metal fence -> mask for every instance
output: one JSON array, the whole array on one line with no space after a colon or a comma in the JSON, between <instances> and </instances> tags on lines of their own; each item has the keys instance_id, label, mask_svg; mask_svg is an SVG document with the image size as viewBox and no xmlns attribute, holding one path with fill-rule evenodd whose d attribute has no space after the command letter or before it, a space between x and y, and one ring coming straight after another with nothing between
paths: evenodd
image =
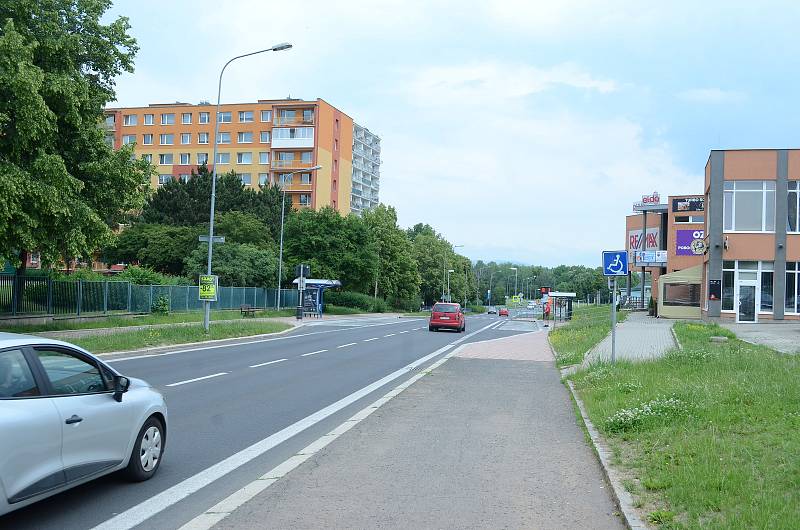
<instances>
[{"instance_id":1,"label":"metal fence","mask_svg":"<svg viewBox=\"0 0 800 530\"><path fill-rule=\"evenodd\" d=\"M54 280L44 277L33 277L9 275L0 275L0 315L55 315L59 316L119 313L150 313L155 305L168 305L170 312L194 311L203 309L203 304L198 298L198 286L137 285L124 281L72 281ZM239 309L241 305L247 304L255 308L266 308L275 307L277 290L257 287L218 287L218 301L211 303L212 310ZM293 307L298 305L298 291L281 289L281 307Z\"/></svg>"}]
</instances>

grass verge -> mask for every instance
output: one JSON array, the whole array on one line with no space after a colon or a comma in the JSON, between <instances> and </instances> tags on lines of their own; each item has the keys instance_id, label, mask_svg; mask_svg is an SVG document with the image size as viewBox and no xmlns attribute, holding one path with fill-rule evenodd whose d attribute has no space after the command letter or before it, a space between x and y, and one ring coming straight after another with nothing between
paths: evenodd
<instances>
[{"instance_id":1,"label":"grass verge","mask_svg":"<svg viewBox=\"0 0 800 530\"><path fill-rule=\"evenodd\" d=\"M44 324L16 325L0 325L0 330L15 333L32 333L46 331L53 331L91 329L115 327L124 327L144 325L201 322L203 318L203 311L195 311L191 312L163 314L153 314L129 316L112 316L94 319L81 322L76 320L59 320ZM256 312L255 317L260 318L283 317L290 317L295 315L294 308L278 310L263 310ZM211 320L234 320L242 317L240 310L221 310L211 312Z\"/></svg>"},{"instance_id":2,"label":"grass verge","mask_svg":"<svg viewBox=\"0 0 800 530\"><path fill-rule=\"evenodd\" d=\"M256 322L219 322L211 324L209 334L205 334L201 325L193 326L168 327L126 331L105 335L80 338L70 341L94 353L99 353L115 351L126 351L161 346L197 342L208 340L231 338L273 333L284 331L292 326L277 322Z\"/></svg>"},{"instance_id":3,"label":"grass verge","mask_svg":"<svg viewBox=\"0 0 800 530\"><path fill-rule=\"evenodd\" d=\"M360 314L369 313L365 311L360 309L333 305L329 304L325 304L324 309L324 314L333 315L343 315Z\"/></svg>"},{"instance_id":4,"label":"grass verge","mask_svg":"<svg viewBox=\"0 0 800 530\"><path fill-rule=\"evenodd\" d=\"M566 366L582 362L586 352L603 340L611 329L611 307L607 305L600 306L585 306L574 310L572 320L565 324L557 325L555 330L550 333L549 338L555 351L557 364L560 367ZM623 322L627 316L627 312L621 310L618 314L618 322Z\"/></svg>"},{"instance_id":5,"label":"grass verge","mask_svg":"<svg viewBox=\"0 0 800 530\"><path fill-rule=\"evenodd\" d=\"M800 409L800 357L783 355L763 346L756 346L735 339L732 333L716 325L677 323L674 328L685 349L672 351L659 360L635 363L601 364L571 376L593 422L607 440L627 478L625 484L650 523L661 528L800 528ZM728 342L711 343L709 336L729 336Z\"/></svg>"}]
</instances>

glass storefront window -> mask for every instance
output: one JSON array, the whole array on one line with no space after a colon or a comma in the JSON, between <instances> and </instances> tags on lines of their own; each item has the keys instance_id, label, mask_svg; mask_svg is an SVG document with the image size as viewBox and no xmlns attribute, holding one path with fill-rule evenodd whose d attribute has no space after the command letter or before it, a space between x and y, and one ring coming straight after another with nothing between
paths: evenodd
<instances>
[{"instance_id":1,"label":"glass storefront window","mask_svg":"<svg viewBox=\"0 0 800 530\"><path fill-rule=\"evenodd\" d=\"M734 304L734 271L723 271L722 292L722 310L733 310Z\"/></svg>"},{"instance_id":2,"label":"glass storefront window","mask_svg":"<svg viewBox=\"0 0 800 530\"><path fill-rule=\"evenodd\" d=\"M768 272L762 271L761 276L761 303L760 307L762 311L772 312L773 308L773 272Z\"/></svg>"}]
</instances>

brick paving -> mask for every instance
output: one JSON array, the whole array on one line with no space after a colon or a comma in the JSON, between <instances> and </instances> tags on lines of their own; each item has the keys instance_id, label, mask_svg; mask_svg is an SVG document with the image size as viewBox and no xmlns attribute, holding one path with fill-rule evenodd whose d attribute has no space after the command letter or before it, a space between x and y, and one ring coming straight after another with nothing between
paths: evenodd
<instances>
[{"instance_id":1,"label":"brick paving","mask_svg":"<svg viewBox=\"0 0 800 530\"><path fill-rule=\"evenodd\" d=\"M527 333L486 341L470 343L461 348L454 356L463 358L486 359L496 359L530 361L553 361L554 357L547 341L547 333L543 331Z\"/></svg>"},{"instance_id":2,"label":"brick paving","mask_svg":"<svg viewBox=\"0 0 800 530\"><path fill-rule=\"evenodd\" d=\"M616 335L616 358L636 361L652 359L662 356L669 350L676 346L671 329L675 321L650 317L642 312L632 312L625 321L617 326ZM584 366L599 360L610 361L611 355L611 333L585 356Z\"/></svg>"}]
</instances>

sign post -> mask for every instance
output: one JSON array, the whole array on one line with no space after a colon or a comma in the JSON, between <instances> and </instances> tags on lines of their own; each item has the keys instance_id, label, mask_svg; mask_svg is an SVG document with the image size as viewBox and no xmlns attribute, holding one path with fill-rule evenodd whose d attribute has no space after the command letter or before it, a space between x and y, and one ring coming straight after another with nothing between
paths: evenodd
<instances>
[{"instance_id":1,"label":"sign post","mask_svg":"<svg viewBox=\"0 0 800 530\"><path fill-rule=\"evenodd\" d=\"M615 331L617 316L617 277L626 276L628 271L628 253L624 250L618 251L602 251L603 275L610 277L612 290L611 332L612 340L611 362L615 364L616 350L616 340Z\"/></svg>"}]
</instances>

